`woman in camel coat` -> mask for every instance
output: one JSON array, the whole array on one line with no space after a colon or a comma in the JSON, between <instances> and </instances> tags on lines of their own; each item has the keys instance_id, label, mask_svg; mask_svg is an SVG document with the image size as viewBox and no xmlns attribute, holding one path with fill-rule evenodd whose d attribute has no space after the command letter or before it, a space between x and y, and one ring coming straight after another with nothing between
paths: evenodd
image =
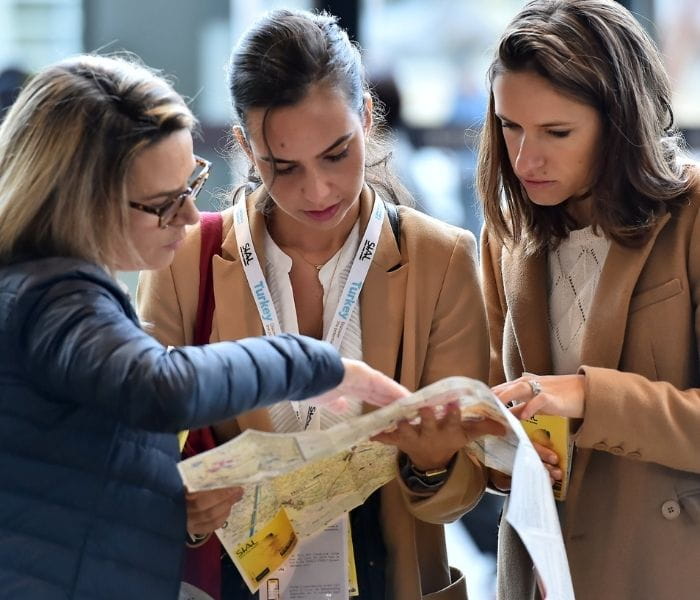
<instances>
[{"instance_id":1,"label":"woman in camel coat","mask_svg":"<svg viewBox=\"0 0 700 600\"><path fill-rule=\"evenodd\" d=\"M439 222L405 206L395 206L400 196L385 170L373 126L375 117L357 51L331 16L276 10L251 28L233 53L230 83L238 120L234 133L253 170L248 194L236 193L234 208L224 211L222 256L213 256L212 271L215 308L210 340L229 340L262 333L268 309L273 304L282 326L317 337L327 337L339 307L337 296L360 261L357 248L371 248L371 262L340 347L341 355L359 358L413 390L454 374L486 379L488 370L487 328L476 264L476 243L471 233ZM437 524L456 517L478 500L486 484L482 467L462 449L472 437L494 429L490 422L463 425L454 406L441 420L424 408L419 428L402 423L397 433L381 439L399 446L401 475L361 508L375 507L369 523L352 529L361 598L415 600L422 598L466 598L464 578L448 567L442 526ZM152 333L165 344L178 344L192 338L197 308L201 234L194 228L170 268L141 278L138 303L143 319L153 325ZM213 427L218 444L247 428L269 431L291 431L310 423L297 422L291 404L285 408L251 413ZM268 281L271 301L258 305L248 281L253 262L263 270L255 279ZM380 223L374 241L370 241L370 224ZM357 405L355 415L368 408Z\"/></svg>"},{"instance_id":2,"label":"woman in camel coat","mask_svg":"<svg viewBox=\"0 0 700 600\"><path fill-rule=\"evenodd\" d=\"M700 364L698 356L700 336L700 193L696 171L682 155L678 134L673 130L668 79L654 45L630 13L610 0L535 0L522 9L503 34L490 70L491 99L482 141L479 181L486 217L482 246L482 268L492 348L491 380L499 397L522 419L540 413L572 418L575 448L568 496L559 509L576 597L581 600L632 598L696 598L700 545ZM532 565L515 531L502 522L499 543L499 597L521 600L535 596ZM553 476L560 476L555 457L542 453ZM491 482L503 490L508 482L500 478Z\"/></svg>"}]
</instances>

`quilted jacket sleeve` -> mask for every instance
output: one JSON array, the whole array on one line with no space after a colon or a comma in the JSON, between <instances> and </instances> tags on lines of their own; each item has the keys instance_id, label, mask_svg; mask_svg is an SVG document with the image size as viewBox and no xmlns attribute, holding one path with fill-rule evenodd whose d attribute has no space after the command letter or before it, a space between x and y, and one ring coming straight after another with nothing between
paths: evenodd
<instances>
[{"instance_id":1,"label":"quilted jacket sleeve","mask_svg":"<svg viewBox=\"0 0 700 600\"><path fill-rule=\"evenodd\" d=\"M301 399L321 393L341 382L344 370L337 352L328 344L300 336L285 335L267 338L254 338L199 347L180 347L169 351L141 329L126 297L104 277L78 269L69 276L29 278L18 292L11 316L17 348L27 378L46 396L61 402L91 405L134 427L158 431L172 431L201 426L284 399Z\"/></svg>"}]
</instances>

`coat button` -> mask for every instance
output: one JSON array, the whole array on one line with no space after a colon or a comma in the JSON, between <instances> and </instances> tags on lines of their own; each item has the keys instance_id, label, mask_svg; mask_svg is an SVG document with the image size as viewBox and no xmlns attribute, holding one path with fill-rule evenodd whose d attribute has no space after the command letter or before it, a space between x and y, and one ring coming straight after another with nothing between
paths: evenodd
<instances>
[{"instance_id":1,"label":"coat button","mask_svg":"<svg viewBox=\"0 0 700 600\"><path fill-rule=\"evenodd\" d=\"M608 445L603 442L600 442L593 444L593 449L600 451L605 451L608 449Z\"/></svg>"},{"instance_id":2,"label":"coat button","mask_svg":"<svg viewBox=\"0 0 700 600\"><path fill-rule=\"evenodd\" d=\"M662 505L661 510L663 517L669 520L673 520L679 517L681 509L679 503L674 500L666 500Z\"/></svg>"},{"instance_id":3,"label":"coat button","mask_svg":"<svg viewBox=\"0 0 700 600\"><path fill-rule=\"evenodd\" d=\"M635 459L641 458L641 453L637 451L632 451L627 454L627 457Z\"/></svg>"},{"instance_id":4,"label":"coat button","mask_svg":"<svg viewBox=\"0 0 700 600\"><path fill-rule=\"evenodd\" d=\"M618 446L614 446L610 448L610 452L615 455L620 455L624 454L624 450L622 447Z\"/></svg>"}]
</instances>

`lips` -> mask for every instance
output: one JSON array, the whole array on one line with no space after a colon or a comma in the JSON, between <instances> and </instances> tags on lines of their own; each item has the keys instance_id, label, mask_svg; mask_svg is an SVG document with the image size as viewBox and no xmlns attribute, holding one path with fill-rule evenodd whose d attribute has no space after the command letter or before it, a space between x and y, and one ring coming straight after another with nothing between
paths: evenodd
<instances>
[{"instance_id":1,"label":"lips","mask_svg":"<svg viewBox=\"0 0 700 600\"><path fill-rule=\"evenodd\" d=\"M539 180L523 179L521 178L520 180L523 185L528 186L542 186L552 184L556 182L553 180Z\"/></svg>"},{"instance_id":2,"label":"lips","mask_svg":"<svg viewBox=\"0 0 700 600\"><path fill-rule=\"evenodd\" d=\"M340 203L337 203L325 209L316 211L304 211L304 214L316 221L320 222L330 220L337 212L340 206Z\"/></svg>"}]
</instances>

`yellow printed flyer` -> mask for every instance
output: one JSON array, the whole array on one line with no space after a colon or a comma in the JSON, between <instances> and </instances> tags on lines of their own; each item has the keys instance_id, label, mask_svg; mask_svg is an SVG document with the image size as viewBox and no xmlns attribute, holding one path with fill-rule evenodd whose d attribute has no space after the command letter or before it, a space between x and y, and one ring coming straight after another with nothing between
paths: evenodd
<instances>
[{"instance_id":1,"label":"yellow printed flyer","mask_svg":"<svg viewBox=\"0 0 700 600\"><path fill-rule=\"evenodd\" d=\"M316 534L302 539L286 563L261 584L258 600L349 600L347 541L348 533L348 518L344 515L335 522Z\"/></svg>"},{"instance_id":2,"label":"yellow printed flyer","mask_svg":"<svg viewBox=\"0 0 700 600\"><path fill-rule=\"evenodd\" d=\"M266 578L273 573L283 564L297 544L297 537L283 507L277 513L275 517L251 537L240 544L235 550L232 556L233 561L251 591L255 592Z\"/></svg>"},{"instance_id":3,"label":"yellow printed flyer","mask_svg":"<svg viewBox=\"0 0 700 600\"><path fill-rule=\"evenodd\" d=\"M531 419L521 421L523 427L531 441L551 449L559 456L559 463L563 476L561 481L556 481L553 487L555 500L565 500L568 486L573 450L573 439L570 433L570 420L565 417L546 415L534 415Z\"/></svg>"}]
</instances>

